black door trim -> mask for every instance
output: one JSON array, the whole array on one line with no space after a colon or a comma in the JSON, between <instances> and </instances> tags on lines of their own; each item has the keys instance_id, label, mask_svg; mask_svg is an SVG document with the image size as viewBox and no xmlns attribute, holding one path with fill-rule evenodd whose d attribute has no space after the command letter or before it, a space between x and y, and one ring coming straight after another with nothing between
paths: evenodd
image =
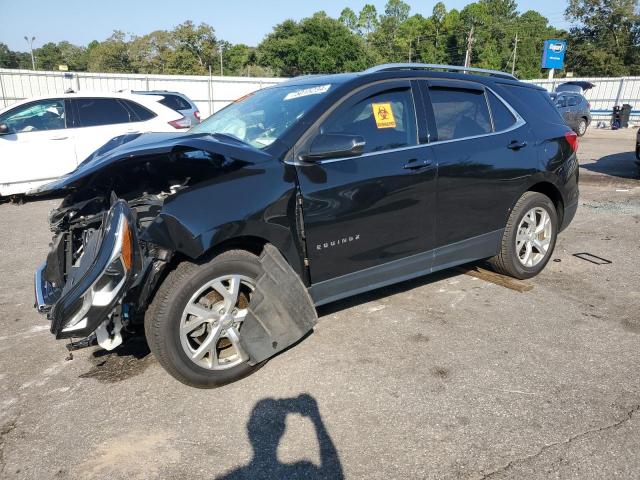
<instances>
[{"instance_id":1,"label":"black door trim","mask_svg":"<svg viewBox=\"0 0 640 480\"><path fill-rule=\"evenodd\" d=\"M484 234L431 250L338 277L313 284L308 290L316 306L327 304L347 297L432 273L466 263L490 257L497 254L504 229L500 229Z\"/></svg>"}]
</instances>

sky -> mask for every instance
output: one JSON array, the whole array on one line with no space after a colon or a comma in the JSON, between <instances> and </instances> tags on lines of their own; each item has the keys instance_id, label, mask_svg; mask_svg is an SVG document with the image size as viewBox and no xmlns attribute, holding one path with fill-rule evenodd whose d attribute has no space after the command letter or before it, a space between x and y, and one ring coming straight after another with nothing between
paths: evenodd
<instances>
[{"instance_id":1,"label":"sky","mask_svg":"<svg viewBox=\"0 0 640 480\"><path fill-rule=\"evenodd\" d=\"M298 0L208 0L68 0L62 1L42 0L0 0L0 42L7 44L10 49L24 51L28 49L24 36L35 36L34 49L46 43L66 40L78 45L85 45L94 40L105 40L115 29L137 35L143 35L155 30L169 30L186 20L208 23L213 26L218 37L230 42L256 46L275 25L287 19L299 20L322 9L336 19L344 7L348 6L358 13L365 3L373 3L382 14L386 0L325 0L321 2ZM568 28L563 16L568 0L518 0L519 11L536 10L549 19L552 25L561 28ZM437 0L404 0L411 5L411 12L429 16ZM461 9L471 1L465 0L443 0L448 10L454 8Z\"/></svg>"}]
</instances>

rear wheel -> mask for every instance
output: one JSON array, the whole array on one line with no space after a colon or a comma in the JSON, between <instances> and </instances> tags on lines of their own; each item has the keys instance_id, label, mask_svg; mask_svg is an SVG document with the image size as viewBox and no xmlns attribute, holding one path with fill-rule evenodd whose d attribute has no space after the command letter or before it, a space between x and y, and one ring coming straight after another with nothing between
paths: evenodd
<instances>
[{"instance_id":1,"label":"rear wheel","mask_svg":"<svg viewBox=\"0 0 640 480\"><path fill-rule=\"evenodd\" d=\"M553 202L545 195L535 192L526 192L517 202L509 217L503 236L499 253L489 261L496 271L516 278L523 279L535 276L544 268L552 254L556 240L558 225L557 213Z\"/></svg>"},{"instance_id":2,"label":"rear wheel","mask_svg":"<svg viewBox=\"0 0 640 480\"><path fill-rule=\"evenodd\" d=\"M577 127L576 132L578 136L582 136L586 133L588 125L587 122L588 121L584 118L580 118Z\"/></svg>"},{"instance_id":3,"label":"rear wheel","mask_svg":"<svg viewBox=\"0 0 640 480\"><path fill-rule=\"evenodd\" d=\"M246 251L235 250L226 252L203 264L184 262L168 275L158 291L145 317L145 331L150 348L162 366L175 378L185 384L201 388L209 388L223 385L238 380L260 367L248 365L249 358L240 343L244 320L250 300L255 289L256 280L262 272L258 257Z\"/></svg>"}]
</instances>

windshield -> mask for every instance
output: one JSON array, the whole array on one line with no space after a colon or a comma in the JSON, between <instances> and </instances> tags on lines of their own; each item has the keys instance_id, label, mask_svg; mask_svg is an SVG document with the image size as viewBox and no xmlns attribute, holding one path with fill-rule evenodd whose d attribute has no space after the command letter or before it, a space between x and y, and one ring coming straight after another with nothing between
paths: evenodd
<instances>
[{"instance_id":1,"label":"windshield","mask_svg":"<svg viewBox=\"0 0 640 480\"><path fill-rule=\"evenodd\" d=\"M264 148L276 141L288 128L303 117L307 111L320 101L332 87L329 83L324 85L282 86L266 88L245 96L208 118L200 124L192 128L189 133L225 134L232 136L257 148Z\"/></svg>"}]
</instances>

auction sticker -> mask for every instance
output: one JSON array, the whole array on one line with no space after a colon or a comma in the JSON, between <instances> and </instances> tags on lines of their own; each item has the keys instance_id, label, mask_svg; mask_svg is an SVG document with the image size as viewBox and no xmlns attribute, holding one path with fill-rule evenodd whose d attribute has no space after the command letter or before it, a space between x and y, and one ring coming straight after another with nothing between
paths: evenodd
<instances>
[{"instance_id":1,"label":"auction sticker","mask_svg":"<svg viewBox=\"0 0 640 480\"><path fill-rule=\"evenodd\" d=\"M389 128L396 128L396 123L390 101L385 103L372 103L372 107L376 125L378 129Z\"/></svg>"},{"instance_id":2,"label":"auction sticker","mask_svg":"<svg viewBox=\"0 0 640 480\"><path fill-rule=\"evenodd\" d=\"M284 100L289 100L311 95L321 94L327 92L332 85L328 84L326 85L316 86L299 90L292 92L288 93L284 98Z\"/></svg>"}]
</instances>

